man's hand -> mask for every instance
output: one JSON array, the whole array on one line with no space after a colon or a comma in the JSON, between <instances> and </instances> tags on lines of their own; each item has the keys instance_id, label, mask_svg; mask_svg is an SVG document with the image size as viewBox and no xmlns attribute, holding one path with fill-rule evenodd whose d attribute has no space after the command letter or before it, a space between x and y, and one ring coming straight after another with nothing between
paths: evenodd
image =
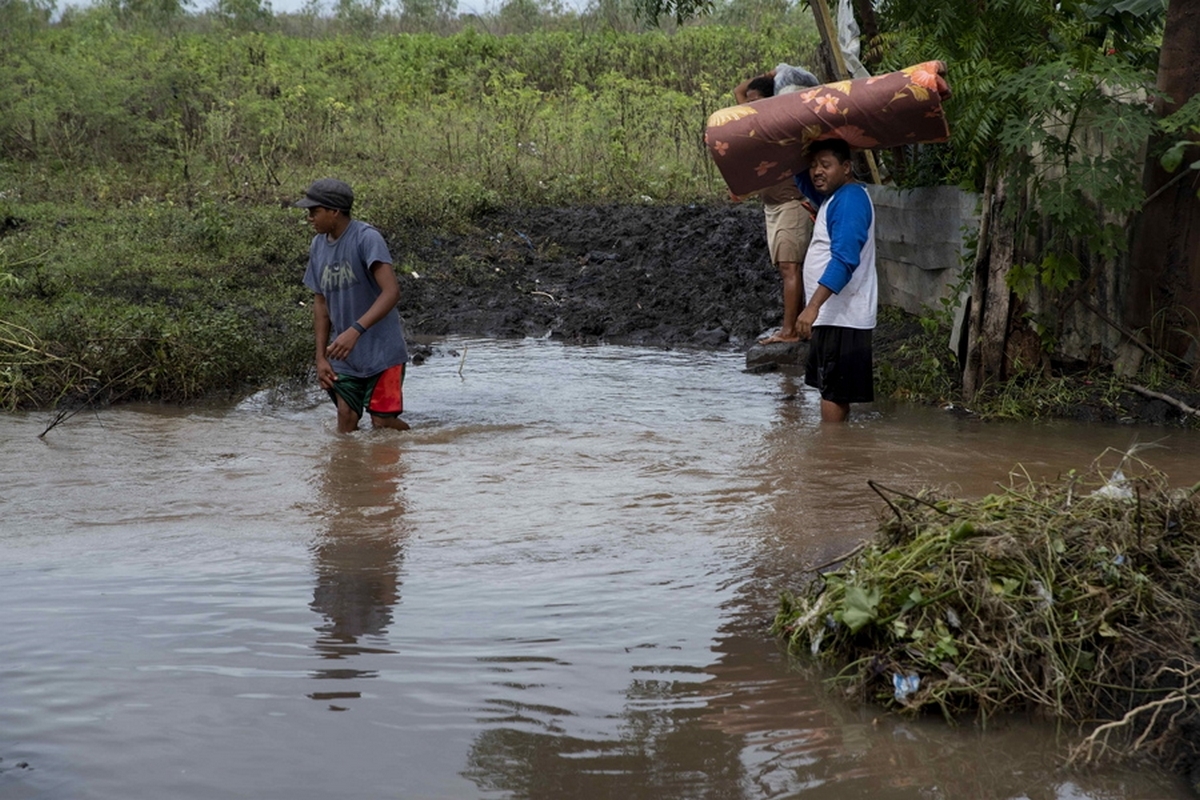
<instances>
[{"instance_id":1,"label":"man's hand","mask_svg":"<svg viewBox=\"0 0 1200 800\"><path fill-rule=\"evenodd\" d=\"M834 294L825 284L818 284L809 302L797 317L796 329L800 339L806 341L811 338L812 328L818 316L821 306Z\"/></svg>"},{"instance_id":2,"label":"man's hand","mask_svg":"<svg viewBox=\"0 0 1200 800\"><path fill-rule=\"evenodd\" d=\"M818 315L819 308L813 308L811 305L806 307L798 316L796 322L796 330L798 335L801 340L806 341L811 338L812 331L812 327Z\"/></svg>"},{"instance_id":3,"label":"man's hand","mask_svg":"<svg viewBox=\"0 0 1200 800\"><path fill-rule=\"evenodd\" d=\"M336 374L328 360L323 358L319 358L316 365L317 371L317 376L320 386L324 389L328 390L332 388L337 379Z\"/></svg>"},{"instance_id":4,"label":"man's hand","mask_svg":"<svg viewBox=\"0 0 1200 800\"><path fill-rule=\"evenodd\" d=\"M354 328L349 328L344 331L331 343L326 347L326 357L330 359L344 360L348 356L358 340L360 335Z\"/></svg>"}]
</instances>

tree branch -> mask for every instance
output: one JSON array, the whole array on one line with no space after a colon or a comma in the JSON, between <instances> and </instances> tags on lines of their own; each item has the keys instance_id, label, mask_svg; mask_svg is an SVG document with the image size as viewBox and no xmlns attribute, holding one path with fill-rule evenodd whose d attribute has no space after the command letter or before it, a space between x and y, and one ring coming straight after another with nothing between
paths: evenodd
<instances>
[{"instance_id":1,"label":"tree branch","mask_svg":"<svg viewBox=\"0 0 1200 800\"><path fill-rule=\"evenodd\" d=\"M1139 385L1134 384L1130 384L1128 388L1142 395L1152 399L1157 399L1165 402L1188 414L1200 416L1200 410L1194 408L1171 396L1161 393L1153 391Z\"/></svg>"}]
</instances>

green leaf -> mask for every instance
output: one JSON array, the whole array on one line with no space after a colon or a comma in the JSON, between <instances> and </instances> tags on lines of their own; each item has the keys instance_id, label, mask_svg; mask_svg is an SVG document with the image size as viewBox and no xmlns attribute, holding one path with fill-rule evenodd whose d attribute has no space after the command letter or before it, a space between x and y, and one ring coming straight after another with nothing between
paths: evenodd
<instances>
[{"instance_id":1,"label":"green leaf","mask_svg":"<svg viewBox=\"0 0 1200 800\"><path fill-rule=\"evenodd\" d=\"M933 651L937 653L939 658L946 657L959 657L959 651L952 636L947 635L942 637L937 643Z\"/></svg>"},{"instance_id":2,"label":"green leaf","mask_svg":"<svg viewBox=\"0 0 1200 800\"><path fill-rule=\"evenodd\" d=\"M1096 4L1101 8L1108 6L1107 12L1126 12L1138 17L1143 16L1164 13L1167 6L1167 0L1117 0L1113 2Z\"/></svg>"},{"instance_id":3,"label":"green leaf","mask_svg":"<svg viewBox=\"0 0 1200 800\"><path fill-rule=\"evenodd\" d=\"M907 597L901 608L901 614L918 605L923 602L924 598L920 590L915 588Z\"/></svg>"},{"instance_id":4,"label":"green leaf","mask_svg":"<svg viewBox=\"0 0 1200 800\"><path fill-rule=\"evenodd\" d=\"M1163 168L1169 172L1174 172L1178 169L1182 162L1184 151L1191 143L1187 141L1178 141L1171 148L1162 155L1160 162Z\"/></svg>"},{"instance_id":5,"label":"green leaf","mask_svg":"<svg viewBox=\"0 0 1200 800\"><path fill-rule=\"evenodd\" d=\"M841 618L853 634L877 618L877 608L882 595L877 588L867 590L860 586L852 586L847 588Z\"/></svg>"},{"instance_id":6,"label":"green leaf","mask_svg":"<svg viewBox=\"0 0 1200 800\"><path fill-rule=\"evenodd\" d=\"M991 584L992 591L997 594L1006 597L1012 596L1020 587L1020 581L1014 578L1006 577L998 581L993 580Z\"/></svg>"},{"instance_id":7,"label":"green leaf","mask_svg":"<svg viewBox=\"0 0 1200 800\"><path fill-rule=\"evenodd\" d=\"M949 538L951 542L959 542L976 534L976 529L973 523L965 519L950 533Z\"/></svg>"}]
</instances>

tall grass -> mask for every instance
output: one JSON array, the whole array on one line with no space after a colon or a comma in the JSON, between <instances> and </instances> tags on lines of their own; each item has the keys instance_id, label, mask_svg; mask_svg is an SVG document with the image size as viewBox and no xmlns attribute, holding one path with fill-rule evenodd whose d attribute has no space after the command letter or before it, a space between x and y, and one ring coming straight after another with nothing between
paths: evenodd
<instances>
[{"instance_id":1,"label":"tall grass","mask_svg":"<svg viewBox=\"0 0 1200 800\"><path fill-rule=\"evenodd\" d=\"M503 205L706 201L724 194L702 146L702 128L710 111L732 103L731 86L782 61L810 63L817 36L807 27L761 31L715 26L640 33L550 31L500 37L470 29L445 37L430 34L297 36L185 24L142 26L102 10L75 14L53 27L42 16L0 31L0 175L0 409L139 398L189 400L217 392L236 392L307 371L311 355L311 329L300 283L309 232L290 204L313 178L332 174L353 183L361 198L357 213L393 230L460 227L481 211Z\"/></svg>"},{"instance_id":2,"label":"tall grass","mask_svg":"<svg viewBox=\"0 0 1200 800\"><path fill-rule=\"evenodd\" d=\"M701 200L721 196L721 184L701 144L707 114L732 102L732 85L781 61L810 62L816 41L811 29L788 29L763 33L713 26L641 34L548 32L501 38L468 30L450 37L416 34L367 39L343 36L312 40L259 32L161 35L83 23L40 30L0 56L8 78L0 87L0 189L31 202L107 202L153 198L191 204L200 198L262 202L291 197L315 174L336 174L367 187L413 198L413 211L455 205L464 195L485 202L556 203L650 197L657 201Z\"/></svg>"}]
</instances>

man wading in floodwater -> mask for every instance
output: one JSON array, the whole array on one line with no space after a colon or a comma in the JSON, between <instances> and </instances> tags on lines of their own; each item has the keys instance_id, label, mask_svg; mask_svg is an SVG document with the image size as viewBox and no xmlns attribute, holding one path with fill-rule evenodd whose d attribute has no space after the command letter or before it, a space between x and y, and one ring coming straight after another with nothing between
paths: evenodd
<instances>
[{"instance_id":1,"label":"man wading in floodwater","mask_svg":"<svg viewBox=\"0 0 1200 800\"><path fill-rule=\"evenodd\" d=\"M877 279L875 259L875 213L867 190L853 178L850 146L845 141L838 139L814 142L809 148L810 170L795 177L798 188L818 209L802 272L808 301L795 323L801 339L811 339L805 377L805 383L820 390L822 421L840 422L848 419L851 403L870 402L874 400L872 337L877 311Z\"/></svg>"},{"instance_id":2,"label":"man wading in floodwater","mask_svg":"<svg viewBox=\"0 0 1200 800\"><path fill-rule=\"evenodd\" d=\"M385 241L374 227L349 217L355 195L349 185L336 179L315 180L295 206L308 209L308 219L315 231L303 284L314 292L313 317L317 378L337 407L338 432L356 431L365 408L374 426L407 430L409 426L399 417L403 410L402 385L408 354L396 305L399 299L399 287Z\"/></svg>"}]
</instances>

